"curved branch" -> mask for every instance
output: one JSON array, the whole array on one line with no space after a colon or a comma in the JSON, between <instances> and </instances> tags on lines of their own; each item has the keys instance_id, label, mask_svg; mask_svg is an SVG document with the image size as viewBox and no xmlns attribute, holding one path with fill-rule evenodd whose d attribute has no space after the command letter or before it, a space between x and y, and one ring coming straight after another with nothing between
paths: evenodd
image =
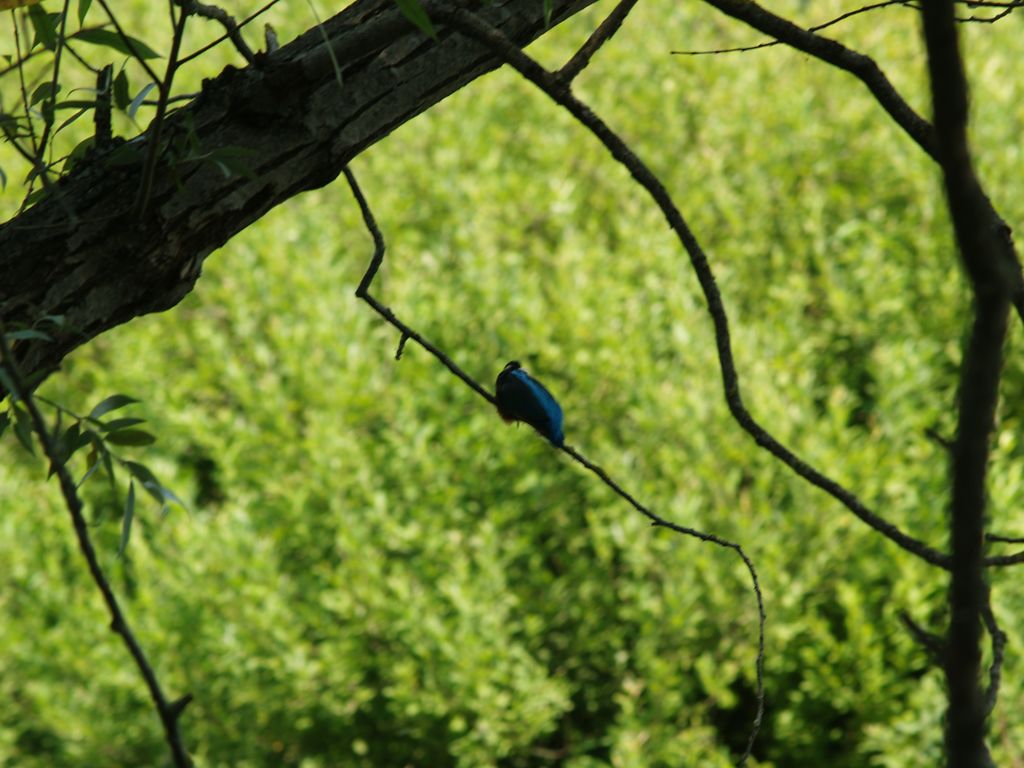
<instances>
[{"instance_id":1,"label":"curved branch","mask_svg":"<svg viewBox=\"0 0 1024 768\"><path fill-rule=\"evenodd\" d=\"M13 385L11 394L22 402L28 411L33 428L53 471L57 475L62 495L71 518L80 549L85 559L91 576L101 594L111 618L110 628L121 637L144 680L163 727L166 741L176 768L189 768L192 764L181 738L178 726L179 717L191 698L191 693L173 702L168 701L154 671L136 638L100 565L90 538L81 500L78 496L75 483L59 455L44 419L18 368L4 332L4 326L0 323L0 364Z\"/></svg>"},{"instance_id":2,"label":"curved branch","mask_svg":"<svg viewBox=\"0 0 1024 768\"><path fill-rule=\"evenodd\" d=\"M676 524L661 517L639 502L600 467L592 462L570 445L563 444L557 447L595 475L608 487L651 521L653 526L662 527L735 552L741 558L750 576L758 607L758 649L756 661L756 711L746 748L737 764L743 765L750 756L764 717L764 663L766 614L758 575L752 561L738 543L689 527ZM384 239L373 214L352 171L346 166L343 171L359 207L365 224L374 241L374 253L355 293L401 333L397 361L407 340L412 339L436 358L456 376L492 405L496 405L495 397L451 360L448 356L402 321L370 294L369 289L383 261L386 248Z\"/></svg>"},{"instance_id":3,"label":"curved branch","mask_svg":"<svg viewBox=\"0 0 1024 768\"><path fill-rule=\"evenodd\" d=\"M841 14L825 22L807 28L808 32L814 33L835 25L852 17L868 12L895 5L918 10L909 0L883 0ZM751 45L717 49L697 50L675 50L670 53L674 55L700 56L753 51L785 44L777 38L760 43Z\"/></svg>"},{"instance_id":4,"label":"curved branch","mask_svg":"<svg viewBox=\"0 0 1024 768\"><path fill-rule=\"evenodd\" d=\"M936 158L937 145L933 126L915 112L894 87L873 59L849 48L834 40L818 35L764 9L751 0L704 0L727 15L743 22L769 36L851 74L862 82L891 117L930 157Z\"/></svg>"},{"instance_id":5,"label":"curved branch","mask_svg":"<svg viewBox=\"0 0 1024 768\"><path fill-rule=\"evenodd\" d=\"M473 37L503 57L508 63L570 113L602 142L616 160L622 164L653 199L686 250L704 295L713 324L726 402L735 420L756 442L801 477L840 501L862 521L907 551L934 565L947 568L949 560L947 555L908 535L870 510L853 493L802 460L775 438L754 419L743 402L732 352L727 314L707 257L667 191L656 176L610 128L584 104L572 95L567 84L523 53L500 33L472 14L437 4L430 4L432 16Z\"/></svg>"}]
</instances>

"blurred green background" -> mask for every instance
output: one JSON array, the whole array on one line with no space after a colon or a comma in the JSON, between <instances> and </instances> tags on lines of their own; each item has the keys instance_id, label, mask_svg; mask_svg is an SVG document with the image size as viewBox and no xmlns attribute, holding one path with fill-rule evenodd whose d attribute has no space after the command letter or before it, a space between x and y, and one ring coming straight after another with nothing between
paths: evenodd
<instances>
[{"instance_id":1,"label":"blurred green background","mask_svg":"<svg viewBox=\"0 0 1024 768\"><path fill-rule=\"evenodd\" d=\"M753 711L756 608L744 567L731 553L656 529L527 428L514 428L414 344L395 362L397 334L352 295L373 248L343 180L281 206L210 257L196 290L172 311L132 321L75 352L41 392L81 412L115 391L144 400L124 413L149 418L160 442L135 452L190 506L166 516L142 499L127 558L117 559L122 502L100 481L84 486L95 544L139 637L170 694L195 693L181 725L198 766L562 766L566 768L727 766L744 745ZM945 579L884 540L756 448L725 410L709 320L687 259L654 206L594 140L512 71L485 76L366 152L353 164L390 245L375 295L488 385L507 360L517 357L561 399L571 442L666 518L741 542L759 568L768 609L767 714L754 765L935 767L941 760L942 677L899 624L900 610L937 631L945 624ZM851 77L783 47L740 54L680 58L669 51L742 45L762 38L699 3L641 3L576 87L662 177L709 254L731 318L740 377L754 415L805 458L851 488L884 517L934 545L945 547L946 456L924 431L952 434L960 345L969 307L933 166ZM54 484L8 433L0 445L0 766L157 766L167 761L157 719L84 567ZM998 24L964 26L974 92L973 139L992 200L1011 224L1021 220L1024 29L1015 14ZM1010 641L1000 702L991 719L991 745L998 765L1024 766L1024 587L1013 573L993 572L994 608ZM887 7L829 31L878 60L919 111L928 115L916 13ZM1022 365L1013 328L992 462L992 527L1020 535ZM552 67L566 58L613 4L603 1L548 35L530 51ZM165 52L166 8L123 5L135 34ZM270 15L284 41L314 23L309 4L288 0ZM773 3L806 26L855 7L855 3ZM223 46L182 74L184 91L233 59ZM14 182L1 198L7 216L21 201ZM186 51L216 31L196 22Z\"/></svg>"}]
</instances>

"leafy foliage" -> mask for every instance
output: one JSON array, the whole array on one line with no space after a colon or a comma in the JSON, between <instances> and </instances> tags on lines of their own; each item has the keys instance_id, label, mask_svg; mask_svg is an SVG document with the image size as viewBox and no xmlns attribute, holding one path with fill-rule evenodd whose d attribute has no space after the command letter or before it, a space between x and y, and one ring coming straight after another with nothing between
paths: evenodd
<instances>
[{"instance_id":1,"label":"leafy foliage","mask_svg":"<svg viewBox=\"0 0 1024 768\"><path fill-rule=\"evenodd\" d=\"M102 422L65 415L69 447L91 428L107 449L84 443L122 484L85 484L98 549L170 688L196 694L182 725L199 766L724 766L742 743L752 706L755 617L742 572L730 555L655 531L525 429L511 428L412 346L394 363L395 336L351 297L372 248L343 185L334 185L267 216L209 261L197 291L170 313L137 320L79 351L42 393ZM485 381L517 357L560 394L568 443L582 447L666 516L742 541L761 569L769 614L766 730L755 752L761 765L930 766L939 762L942 679L898 622L901 609L935 629L944 621L943 579L883 541L760 453L735 427L723 405L710 329L684 258L651 208L593 142L509 72L498 72L448 100L360 158L357 169L391 246L377 290L388 303ZM577 86L663 175L712 257L732 317L741 374L754 412L814 462L831 469L883 515L931 541L942 542L947 491L943 450L924 431L949 435L965 298L932 168L850 79L779 48L734 57L674 58L649 53L750 41L710 10L641 5ZM146 765L163 753L161 738L135 674L109 637L51 485L17 443L19 410L15 407L0 445L0 556L8 582L0 594L0 766ZM973 96L983 173L1008 221L1022 218L1014 164L1024 93L1010 73L1023 45L1014 28L968 29L985 42ZM996 444L992 494L994 526L1020 534L1022 365L1011 352ZM840 34L879 59L912 96L921 92L909 13L852 19ZM991 738L997 764L1024 760L1024 669L1011 654ZM126 557L119 558L128 488L171 502L157 476L179 491L194 514L159 517L137 504ZM1024 597L1018 576L996 573L995 609L1015 649L1024 644ZM535 46L543 60L560 61L596 22L588 13ZM161 440L118 462L111 437L146 434L140 417ZM140 393L131 410L113 412L109 392Z\"/></svg>"}]
</instances>

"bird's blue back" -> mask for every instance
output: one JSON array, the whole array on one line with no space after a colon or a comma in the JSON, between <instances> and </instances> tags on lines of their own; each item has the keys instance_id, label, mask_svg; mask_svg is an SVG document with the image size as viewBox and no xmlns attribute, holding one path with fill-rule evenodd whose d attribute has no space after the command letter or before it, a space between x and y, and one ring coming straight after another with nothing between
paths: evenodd
<instances>
[{"instance_id":1,"label":"bird's blue back","mask_svg":"<svg viewBox=\"0 0 1024 768\"><path fill-rule=\"evenodd\" d=\"M532 425L554 444L560 446L564 443L563 422L563 414L560 406L547 389L520 368L509 372L510 377L524 386L511 388L509 393L514 399L512 404L520 419Z\"/></svg>"}]
</instances>

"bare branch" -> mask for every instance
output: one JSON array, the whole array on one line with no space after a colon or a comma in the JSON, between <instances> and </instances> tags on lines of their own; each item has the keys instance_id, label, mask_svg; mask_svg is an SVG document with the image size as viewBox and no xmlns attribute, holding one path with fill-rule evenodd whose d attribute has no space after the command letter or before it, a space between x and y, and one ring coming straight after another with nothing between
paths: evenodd
<instances>
[{"instance_id":1,"label":"bare branch","mask_svg":"<svg viewBox=\"0 0 1024 768\"><path fill-rule=\"evenodd\" d=\"M746 749L738 763L742 766L750 755L762 722L764 713L764 691L763 672L765 641L764 631L766 616L757 572L752 562L739 544L689 527L675 524L661 517L639 502L601 468L569 445L562 445L558 448L597 476L604 484L649 519L654 527L662 527L736 552L749 572L758 607L758 650L756 662L756 713ZM400 357L406 341L412 339L433 355L447 368L490 404L497 405L494 396L459 367L445 354L396 317L390 309L382 305L369 293L369 289L383 261L386 246L384 239L371 210L351 169L347 166L342 170L358 204L365 224L374 241L374 252L366 272L356 290L356 296L364 300L389 323L402 331L396 359Z\"/></svg>"},{"instance_id":2,"label":"bare branch","mask_svg":"<svg viewBox=\"0 0 1024 768\"><path fill-rule=\"evenodd\" d=\"M121 637L143 678L161 721L174 766L178 768L189 768L192 764L181 738L178 727L178 719L191 694L174 703L168 703L155 672L138 642L100 565L90 538L81 500L78 496L75 484L57 451L34 397L25 385L6 337L4 327L0 326L0 363L9 378L14 390L11 395L21 401L29 413L36 436L57 477L83 555L92 578L100 592L111 617L111 629Z\"/></svg>"},{"instance_id":3,"label":"bare branch","mask_svg":"<svg viewBox=\"0 0 1024 768\"><path fill-rule=\"evenodd\" d=\"M37 156L40 163L45 164L46 160L46 149L50 136L54 119L54 107L56 99L62 56L65 47L66 31L66 23L70 0L65 0L60 16L60 26L55 45L55 51L50 93L44 101L50 107L43 110L44 126L37 151Z\"/></svg>"},{"instance_id":4,"label":"bare branch","mask_svg":"<svg viewBox=\"0 0 1024 768\"><path fill-rule=\"evenodd\" d=\"M905 611L899 611L899 618L917 643L922 646L935 664L942 665L945 657L945 650L943 640L940 636L925 629L919 624Z\"/></svg>"},{"instance_id":5,"label":"bare branch","mask_svg":"<svg viewBox=\"0 0 1024 768\"><path fill-rule=\"evenodd\" d=\"M751 0L704 0L723 13L737 19L783 43L822 60L853 75L866 85L882 107L926 153L934 158L936 151L934 131L931 125L914 111L898 92L872 58L848 48L836 41L803 29L794 23L763 8Z\"/></svg>"},{"instance_id":6,"label":"bare branch","mask_svg":"<svg viewBox=\"0 0 1024 768\"><path fill-rule=\"evenodd\" d=\"M126 33L112 12L106 0L98 0L124 44L131 53L133 58L142 66L154 83L159 83L160 79L153 69L149 65L133 41Z\"/></svg>"},{"instance_id":7,"label":"bare branch","mask_svg":"<svg viewBox=\"0 0 1024 768\"><path fill-rule=\"evenodd\" d=\"M184 57L179 62L180 67L192 60L202 55L202 54L230 38L230 33L225 34ZM237 25L240 30L250 23L259 16L268 11L281 0L270 0L266 4L245 18Z\"/></svg>"},{"instance_id":8,"label":"bare branch","mask_svg":"<svg viewBox=\"0 0 1024 768\"><path fill-rule=\"evenodd\" d=\"M826 22L806 28L808 32L817 32L835 25L857 15L895 5L909 8L918 9L910 0L883 0L883 1L861 7L842 14ZM670 51L674 55L699 56L753 51L784 44L781 40L773 39L758 44L743 46L716 49L698 50L684 50Z\"/></svg>"},{"instance_id":9,"label":"bare branch","mask_svg":"<svg viewBox=\"0 0 1024 768\"><path fill-rule=\"evenodd\" d=\"M161 135L172 84L178 67L178 56L189 12L181 7L175 26L171 49L164 78L159 83L159 97L155 115L147 139L149 144L136 205L136 218L140 220L144 217L150 199L157 162L161 149Z\"/></svg>"},{"instance_id":10,"label":"bare branch","mask_svg":"<svg viewBox=\"0 0 1024 768\"><path fill-rule=\"evenodd\" d=\"M704 295L713 322L726 402L735 420L756 442L804 479L839 500L861 520L907 551L934 565L948 567L948 556L905 533L867 508L854 494L801 459L764 429L752 416L743 402L732 352L727 314L707 257L664 186L654 174L610 128L585 105L573 96L567 86L525 54L498 32L470 13L431 3L432 15L482 42L569 112L601 141L613 156L651 196L686 250Z\"/></svg>"},{"instance_id":11,"label":"bare branch","mask_svg":"<svg viewBox=\"0 0 1024 768\"><path fill-rule=\"evenodd\" d=\"M619 28L632 8L638 0L620 0L619 3L594 31L581 47L559 71L557 75L569 84L589 63L593 56L607 40L611 38Z\"/></svg>"},{"instance_id":12,"label":"bare branch","mask_svg":"<svg viewBox=\"0 0 1024 768\"><path fill-rule=\"evenodd\" d=\"M1004 659L1007 636L999 627L991 605L991 589L986 585L982 610L982 618L991 639L992 649L992 658L989 670L989 683L985 693L985 714L990 714L996 704L1001 680L1001 672Z\"/></svg>"},{"instance_id":13,"label":"bare branch","mask_svg":"<svg viewBox=\"0 0 1024 768\"><path fill-rule=\"evenodd\" d=\"M226 37L230 39L248 64L252 64L255 59L253 52L242 36L240 27L232 16L217 6L201 3L196 0L174 0L186 14L193 14L208 19L216 21L221 24L225 30Z\"/></svg>"},{"instance_id":14,"label":"bare branch","mask_svg":"<svg viewBox=\"0 0 1024 768\"><path fill-rule=\"evenodd\" d=\"M991 542L1012 543L1019 544L1024 542L1024 537L1013 537L988 533L986 533L985 540Z\"/></svg>"}]
</instances>

